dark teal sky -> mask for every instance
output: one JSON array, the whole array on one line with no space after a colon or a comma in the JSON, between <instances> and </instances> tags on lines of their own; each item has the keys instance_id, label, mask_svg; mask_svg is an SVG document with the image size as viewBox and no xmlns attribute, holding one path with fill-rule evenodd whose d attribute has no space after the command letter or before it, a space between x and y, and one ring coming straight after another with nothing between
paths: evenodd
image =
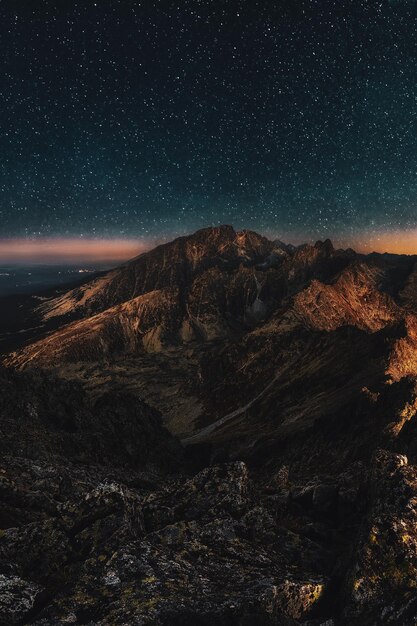
<instances>
[{"instance_id":1,"label":"dark teal sky","mask_svg":"<svg viewBox=\"0 0 417 626\"><path fill-rule=\"evenodd\" d=\"M0 6L1 42L1 130L0 205L1 235L9 237L58 236L153 238L179 234L210 224L227 223L299 239L332 236L355 240L359 234L415 228L417 221L417 105L417 1L290 0L280 2L187 0L179 2L115 1L51 2L2 2Z\"/></svg>"}]
</instances>

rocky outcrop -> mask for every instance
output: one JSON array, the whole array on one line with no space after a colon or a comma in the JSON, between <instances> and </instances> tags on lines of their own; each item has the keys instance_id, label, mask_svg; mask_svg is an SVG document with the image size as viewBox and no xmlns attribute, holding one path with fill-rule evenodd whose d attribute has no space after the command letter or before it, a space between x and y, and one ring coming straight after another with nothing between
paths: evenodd
<instances>
[{"instance_id":1,"label":"rocky outcrop","mask_svg":"<svg viewBox=\"0 0 417 626\"><path fill-rule=\"evenodd\" d=\"M7 576L0 574L0 623L12 626L21 624L34 608L36 600L40 595L42 591L42 587L24 580L15 575Z\"/></svg>"},{"instance_id":2,"label":"rocky outcrop","mask_svg":"<svg viewBox=\"0 0 417 626\"><path fill-rule=\"evenodd\" d=\"M343 326L350 325L365 331L372 332L380 330L401 317L401 312L391 297L377 288L383 274L378 268L370 266L364 263L357 263L351 265L343 271L333 284L325 284L313 279L310 286L302 291L295 297L294 304L295 313L301 317L305 323L314 329L331 331Z\"/></svg>"},{"instance_id":3,"label":"rocky outcrop","mask_svg":"<svg viewBox=\"0 0 417 626\"><path fill-rule=\"evenodd\" d=\"M106 624L127 623L172 625L192 623L211 624L294 624L321 613L328 579L318 573L316 562L325 551L317 544L277 525L277 513L262 507L245 465L238 463L215 466L189 479L172 478L155 491L155 486L131 487L104 479L104 468L89 474L67 467L67 492L57 491L51 466L41 463L25 470L43 481L43 494L56 502L56 514L43 510L47 518L3 530L0 539L0 568L8 569L8 574L0 575L0 623L28 623L42 625L97 623ZM15 466L11 463L6 467L10 473Z\"/></svg>"},{"instance_id":4,"label":"rocky outcrop","mask_svg":"<svg viewBox=\"0 0 417 626\"><path fill-rule=\"evenodd\" d=\"M399 380L407 376L417 378L417 313L407 313L403 319L402 336L395 341L391 355L387 372L393 380Z\"/></svg>"},{"instance_id":5,"label":"rocky outcrop","mask_svg":"<svg viewBox=\"0 0 417 626\"><path fill-rule=\"evenodd\" d=\"M399 626L410 626L415 623L417 611L417 539L416 534L417 512L417 468L409 465L406 456L380 450L376 454L368 479L367 492L369 500L369 512L364 522L356 552L356 561L347 580L348 605L344 612L344 618L347 623L356 623L370 626L378 623Z\"/></svg>"}]
</instances>

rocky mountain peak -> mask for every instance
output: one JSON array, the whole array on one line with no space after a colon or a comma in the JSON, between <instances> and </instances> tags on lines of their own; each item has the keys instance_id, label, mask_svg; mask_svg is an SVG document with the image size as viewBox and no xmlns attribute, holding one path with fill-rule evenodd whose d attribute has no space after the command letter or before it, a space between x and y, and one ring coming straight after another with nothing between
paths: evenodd
<instances>
[{"instance_id":1,"label":"rocky mountain peak","mask_svg":"<svg viewBox=\"0 0 417 626\"><path fill-rule=\"evenodd\" d=\"M189 238L199 240L206 240L219 241L223 240L234 239L236 235L236 231L232 225L222 224L222 225L206 227L198 230L194 233L190 235L186 235L185 238Z\"/></svg>"},{"instance_id":2,"label":"rocky mountain peak","mask_svg":"<svg viewBox=\"0 0 417 626\"><path fill-rule=\"evenodd\" d=\"M330 239L328 237L327 239L323 241L319 240L314 244L314 247L328 254L334 252L334 247Z\"/></svg>"}]
</instances>

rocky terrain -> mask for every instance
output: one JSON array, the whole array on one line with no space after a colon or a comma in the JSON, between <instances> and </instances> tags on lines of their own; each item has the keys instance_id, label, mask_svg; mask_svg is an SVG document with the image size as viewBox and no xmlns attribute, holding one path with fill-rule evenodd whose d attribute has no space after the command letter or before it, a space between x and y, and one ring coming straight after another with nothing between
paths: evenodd
<instances>
[{"instance_id":1,"label":"rocky terrain","mask_svg":"<svg viewBox=\"0 0 417 626\"><path fill-rule=\"evenodd\" d=\"M237 232L228 226L204 230L163 245L77 288L26 301L24 318L35 330L24 346L17 336L14 351L4 355L0 378L0 496L0 624L205 626L294 625L325 626L376 625L411 626L417 624L417 392L417 257L357 254L351 250L335 250L329 241L294 248L249 231Z\"/></svg>"},{"instance_id":2,"label":"rocky terrain","mask_svg":"<svg viewBox=\"0 0 417 626\"><path fill-rule=\"evenodd\" d=\"M0 370L1 469L0 474L0 624L60 625L65 624L267 624L415 624L417 557L417 468L395 449L405 449L415 462L414 428L409 416L402 415L400 398L391 398L391 413L396 425L408 418L408 433L403 439L381 415L367 418L385 428L385 440L372 443L352 432L352 441L366 442L365 449L353 448L341 471L327 470L306 436L299 437L297 452L306 462L291 463L291 454L285 451L265 457L266 466L235 460L205 464L201 456L188 452L163 428L160 414L132 396L104 396L92 403L77 384L55 380L43 374L21 374ZM371 428L353 417L357 429ZM409 387L396 394L406 398Z\"/></svg>"}]
</instances>

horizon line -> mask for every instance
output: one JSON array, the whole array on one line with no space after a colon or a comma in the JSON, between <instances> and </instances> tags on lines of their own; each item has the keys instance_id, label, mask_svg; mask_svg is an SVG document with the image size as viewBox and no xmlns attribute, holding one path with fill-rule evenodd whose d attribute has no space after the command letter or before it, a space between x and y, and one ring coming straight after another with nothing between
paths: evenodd
<instances>
[{"instance_id":1,"label":"horizon line","mask_svg":"<svg viewBox=\"0 0 417 626\"><path fill-rule=\"evenodd\" d=\"M123 263L159 245L187 235L173 233L171 237L154 237L144 238L124 237L74 236L8 237L0 238L0 263L29 263L49 265L53 264L82 263ZM281 233L278 237L272 229L264 229L259 233L272 240L279 239L285 243L296 245L309 244L330 239L337 250L351 248L360 254L369 254L373 252L381 254L417 255L417 228L413 230L404 230L388 231L369 234L365 233L351 238L343 236L308 237ZM217 226L209 226L187 233L190 235L206 228ZM234 229L239 231L252 229Z\"/></svg>"}]
</instances>

